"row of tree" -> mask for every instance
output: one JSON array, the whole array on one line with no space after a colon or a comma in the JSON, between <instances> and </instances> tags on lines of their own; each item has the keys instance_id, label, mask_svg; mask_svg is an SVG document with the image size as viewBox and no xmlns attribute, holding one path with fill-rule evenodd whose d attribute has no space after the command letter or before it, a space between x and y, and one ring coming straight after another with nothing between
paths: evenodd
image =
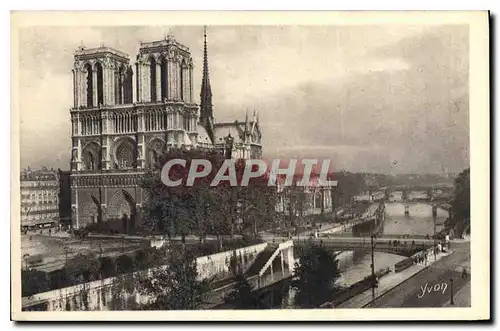
<instances>
[{"instance_id":1,"label":"row of tree","mask_svg":"<svg viewBox=\"0 0 500 331\"><path fill-rule=\"evenodd\" d=\"M143 211L146 224L152 232L164 234L170 237L179 235L184 238L190 234L197 235L201 241L211 234L219 236L228 235L232 237L236 234L249 233L257 236L258 230L267 224L272 223L275 216L276 194L276 189L267 185L267 175L251 179L248 186L231 186L229 181L222 181L217 185L211 186L212 181L226 158L215 152L195 150L174 149L160 156L159 164L160 168L147 173L142 184L148 199ZM191 186L186 185L189 170L194 159L202 159L207 160L212 164L211 171L208 175L202 178L197 178ZM169 173L171 180L181 179L183 183L179 186L168 186L162 183L160 169L169 159L181 159L186 160L186 166L173 166ZM240 182L245 168L245 161L239 161L235 166L237 181Z\"/></svg>"},{"instance_id":2,"label":"row of tree","mask_svg":"<svg viewBox=\"0 0 500 331\"><path fill-rule=\"evenodd\" d=\"M268 185L268 172L256 178L251 178L247 186L231 186L229 181L222 181L215 186L211 186L212 181L225 160L224 156L213 151L172 149L158 156L157 168L148 172L143 181L142 186L149 198L143 210L146 223L151 231L168 235L170 237L178 235L184 237L190 234L198 235L201 241L209 234L222 235L230 235L246 233L256 235L262 229L277 226L279 222L291 221L298 215L303 215L307 207L306 194L302 187L292 186L278 192L276 188ZM331 212L338 207L344 207L354 199L352 198L366 188L364 175L346 172L329 174L329 179L338 181L337 187L320 189L322 195L330 194L332 202L331 210L327 210L323 207L324 212ZM191 186L186 185L189 170L194 159L208 160L211 165L211 172L203 178L197 178ZM168 174L172 180L182 179L182 184L174 187L165 185L162 181L160 169L171 159L181 159L186 160L185 166L173 166ZM238 160L235 167L237 183L240 183L247 165L244 160ZM287 217L283 218L275 209L280 198L286 202ZM202 165L197 171L203 171Z\"/></svg>"}]
</instances>

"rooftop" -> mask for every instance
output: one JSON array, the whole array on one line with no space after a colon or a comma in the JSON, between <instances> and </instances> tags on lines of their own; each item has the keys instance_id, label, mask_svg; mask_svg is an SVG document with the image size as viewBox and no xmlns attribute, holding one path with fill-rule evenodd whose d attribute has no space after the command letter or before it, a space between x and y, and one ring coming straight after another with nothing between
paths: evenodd
<instances>
[{"instance_id":1,"label":"rooftop","mask_svg":"<svg viewBox=\"0 0 500 331\"><path fill-rule=\"evenodd\" d=\"M183 45L176 41L174 37L170 35L168 35L162 40L147 42L141 42L140 44L140 48L142 49L159 47L173 45L185 51L189 51L188 47Z\"/></svg>"},{"instance_id":2,"label":"rooftop","mask_svg":"<svg viewBox=\"0 0 500 331\"><path fill-rule=\"evenodd\" d=\"M124 59L129 60L129 56L126 54L110 47L101 46L96 48L85 48L84 46L80 46L75 52L75 56L93 55L98 54L110 54Z\"/></svg>"},{"instance_id":3,"label":"rooftop","mask_svg":"<svg viewBox=\"0 0 500 331\"><path fill-rule=\"evenodd\" d=\"M37 170L33 170L29 168L27 169L23 169L20 173L20 180L23 181L30 181L37 180L35 181L46 180L56 180L58 179L58 175L57 170L51 169L45 168L47 167L42 167L42 169Z\"/></svg>"}]
</instances>

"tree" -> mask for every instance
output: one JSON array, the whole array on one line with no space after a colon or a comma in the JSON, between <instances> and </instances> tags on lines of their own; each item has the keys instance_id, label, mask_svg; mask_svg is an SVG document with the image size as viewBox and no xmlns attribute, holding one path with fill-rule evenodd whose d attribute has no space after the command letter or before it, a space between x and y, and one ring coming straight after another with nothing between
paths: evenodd
<instances>
[{"instance_id":1,"label":"tree","mask_svg":"<svg viewBox=\"0 0 500 331\"><path fill-rule=\"evenodd\" d=\"M172 149L158 157L158 168L149 171L141 184L149 198L144 209L145 220L152 232L166 234L170 238L176 235L181 235L183 239L190 233L196 233L201 237L206 235L208 231L214 230L217 226L216 222L221 219L214 214L220 201L215 196L217 192L210 186L211 180L215 175L219 165L224 161L216 152L207 152L199 150ZM196 179L192 186L185 185L192 159L204 159L210 161L212 165L212 173L205 177ZM182 179L182 185L174 187L164 185L160 176L160 170L169 159L181 159L186 160L186 166L173 166L168 174L172 180Z\"/></svg>"},{"instance_id":2,"label":"tree","mask_svg":"<svg viewBox=\"0 0 500 331\"><path fill-rule=\"evenodd\" d=\"M149 268L157 264L160 259L157 258L161 255L161 250L158 250L154 247L149 247L136 251L134 261L134 266L135 270L144 270Z\"/></svg>"},{"instance_id":3,"label":"tree","mask_svg":"<svg viewBox=\"0 0 500 331\"><path fill-rule=\"evenodd\" d=\"M67 287L73 285L73 284L69 278L69 277L65 268L61 268L63 269L57 269L52 271L48 273L48 276L50 284L50 289L57 289Z\"/></svg>"},{"instance_id":4,"label":"tree","mask_svg":"<svg viewBox=\"0 0 500 331\"><path fill-rule=\"evenodd\" d=\"M335 290L334 282L340 277L340 273L338 269L338 262L331 253L322 247L313 245L310 245L300 252L299 259L299 263L296 263L294 271L294 278L290 284L297 292L296 303L302 307L311 308L316 306L330 299Z\"/></svg>"},{"instance_id":5,"label":"tree","mask_svg":"<svg viewBox=\"0 0 500 331\"><path fill-rule=\"evenodd\" d=\"M295 225L298 226L300 222L296 221L298 216L302 219L308 207L307 198L304 187L292 185L284 188L285 195L287 196L289 220L291 226Z\"/></svg>"},{"instance_id":6,"label":"tree","mask_svg":"<svg viewBox=\"0 0 500 331\"><path fill-rule=\"evenodd\" d=\"M210 206L214 206L214 200L211 193L209 187L203 186L198 188L197 192L194 196L193 210L192 213L194 223L196 226L197 233L200 243L203 243L206 237L206 235L213 231L213 221L211 223Z\"/></svg>"},{"instance_id":7,"label":"tree","mask_svg":"<svg viewBox=\"0 0 500 331\"><path fill-rule=\"evenodd\" d=\"M116 264L117 272L120 274L132 272L134 267L134 262L133 258L129 255L128 254L124 254L119 256L116 260Z\"/></svg>"},{"instance_id":8,"label":"tree","mask_svg":"<svg viewBox=\"0 0 500 331\"><path fill-rule=\"evenodd\" d=\"M102 256L104 257L99 258L100 267L99 271L102 279L112 277L116 275L116 265L114 261L111 257L107 256Z\"/></svg>"},{"instance_id":9,"label":"tree","mask_svg":"<svg viewBox=\"0 0 500 331\"><path fill-rule=\"evenodd\" d=\"M99 278L100 263L94 253L87 254L79 253L73 258L68 261L64 267L67 273L69 280L74 284L96 280Z\"/></svg>"},{"instance_id":10,"label":"tree","mask_svg":"<svg viewBox=\"0 0 500 331\"><path fill-rule=\"evenodd\" d=\"M154 269L150 275L146 275L139 279L138 290L143 294L151 298L147 304L140 306L141 310L189 310L198 309L204 302L205 293L209 291L209 285L207 281L201 281L197 279L197 274L195 258L190 252L177 245L170 248L166 254L166 260L163 262L164 266Z\"/></svg>"},{"instance_id":11,"label":"tree","mask_svg":"<svg viewBox=\"0 0 500 331\"><path fill-rule=\"evenodd\" d=\"M184 239L187 234L197 234L202 238L211 232L219 237L224 234L228 234L232 236L236 233L236 221L241 213L253 226L254 230L274 218L276 198L276 189L268 187L266 175L251 179L247 187L231 186L228 181L222 181L216 186L211 185L214 178L226 159L214 151L173 149L160 156L158 164L160 169L169 159L181 159L186 160L185 166L174 166L170 169L169 176L172 180L181 179L181 185L173 187L164 185L161 180L159 169L154 169L148 172L143 180L142 185L148 197L144 210L144 218L151 231L172 236L179 235ZM201 159L208 160L212 166L211 172L206 176L195 180L192 186L185 185L193 159ZM245 160L238 160L235 165L236 179L239 185L246 166ZM241 205L246 205L243 209L239 210Z\"/></svg>"},{"instance_id":12,"label":"tree","mask_svg":"<svg viewBox=\"0 0 500 331\"><path fill-rule=\"evenodd\" d=\"M242 263L241 258L241 254L239 259L238 256L236 253L236 251L233 251L233 253L229 260L227 261L227 265L229 270L232 275L236 277L242 273L243 266Z\"/></svg>"},{"instance_id":13,"label":"tree","mask_svg":"<svg viewBox=\"0 0 500 331\"><path fill-rule=\"evenodd\" d=\"M467 168L459 174L455 180L454 187L454 191L453 198L451 204L451 213L450 218L452 227L456 227L458 223L458 229L461 233L464 230L470 220L470 168Z\"/></svg>"},{"instance_id":14,"label":"tree","mask_svg":"<svg viewBox=\"0 0 500 331\"><path fill-rule=\"evenodd\" d=\"M50 286L49 282L47 278L47 273L42 271L32 270L22 270L22 284L21 288L23 297L34 295L34 294L44 292L49 290Z\"/></svg>"},{"instance_id":15,"label":"tree","mask_svg":"<svg viewBox=\"0 0 500 331\"><path fill-rule=\"evenodd\" d=\"M250 284L247 280L242 274L238 274L235 279L236 283L233 291L232 291L224 298L224 302L232 304L238 309L260 309L264 308L262 303Z\"/></svg>"}]
</instances>

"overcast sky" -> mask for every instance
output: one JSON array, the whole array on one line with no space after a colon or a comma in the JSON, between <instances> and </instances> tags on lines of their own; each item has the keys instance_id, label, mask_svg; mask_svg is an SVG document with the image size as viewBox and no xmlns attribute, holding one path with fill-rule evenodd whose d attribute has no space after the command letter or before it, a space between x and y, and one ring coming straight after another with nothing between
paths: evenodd
<instances>
[{"instance_id":1,"label":"overcast sky","mask_svg":"<svg viewBox=\"0 0 500 331\"><path fill-rule=\"evenodd\" d=\"M210 73L216 121L244 120L245 111L259 111L265 158L330 158L333 169L391 173L440 173L445 169L456 172L468 166L469 121L468 92L468 26L358 26L208 27ZM166 32L191 49L194 62L194 96L198 104L202 63L203 27L142 27L78 28L42 27L20 29L20 57L21 167L46 165L50 167L68 169L70 157L70 108L73 104L71 71L74 51L82 42L87 48L105 45L129 54L133 64L141 42L163 39Z\"/></svg>"}]
</instances>

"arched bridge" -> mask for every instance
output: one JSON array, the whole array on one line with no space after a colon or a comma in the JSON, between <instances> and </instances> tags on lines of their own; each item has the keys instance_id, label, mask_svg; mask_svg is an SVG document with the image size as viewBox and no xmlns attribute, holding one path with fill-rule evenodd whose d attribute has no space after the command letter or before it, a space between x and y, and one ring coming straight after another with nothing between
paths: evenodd
<instances>
[{"instance_id":1,"label":"arched bridge","mask_svg":"<svg viewBox=\"0 0 500 331\"><path fill-rule=\"evenodd\" d=\"M374 251L396 254L406 256L412 255L416 252L426 249L433 246L435 242L431 239L425 239L419 238L399 239L397 240L389 238L374 238ZM294 246L299 248L308 245L308 243L313 243L334 251L361 250L371 251L371 237L324 237L322 238L313 238L305 240L294 240Z\"/></svg>"}]
</instances>

